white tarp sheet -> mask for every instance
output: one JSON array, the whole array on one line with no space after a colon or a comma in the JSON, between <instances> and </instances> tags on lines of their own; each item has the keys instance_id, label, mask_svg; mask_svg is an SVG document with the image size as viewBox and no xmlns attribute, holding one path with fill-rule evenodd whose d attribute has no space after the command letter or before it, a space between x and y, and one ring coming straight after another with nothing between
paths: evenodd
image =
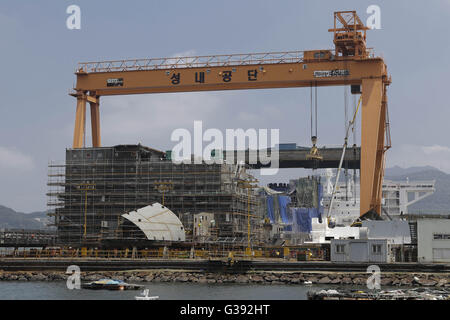
<instances>
[{"instance_id":1,"label":"white tarp sheet","mask_svg":"<svg viewBox=\"0 0 450 320\"><path fill-rule=\"evenodd\" d=\"M133 223L140 229L141 229L149 240L170 241L185 241L185 231L181 222L175 214L165 206L163 206L159 203L155 203L153 204L122 215L126 219Z\"/></svg>"}]
</instances>

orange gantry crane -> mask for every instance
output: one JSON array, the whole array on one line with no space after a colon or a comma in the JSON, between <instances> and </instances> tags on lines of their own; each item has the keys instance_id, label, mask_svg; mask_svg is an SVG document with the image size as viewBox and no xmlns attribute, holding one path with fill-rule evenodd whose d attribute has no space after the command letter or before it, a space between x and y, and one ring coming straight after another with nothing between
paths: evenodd
<instances>
[{"instance_id":1,"label":"orange gantry crane","mask_svg":"<svg viewBox=\"0 0 450 320\"><path fill-rule=\"evenodd\" d=\"M101 96L159 93L228 90L351 85L352 94L362 94L361 127L360 200L360 215L372 210L380 214L385 151L390 147L390 138L387 111L387 87L391 82L384 59L374 56L366 46L366 27L354 11L334 12L334 28L329 30L334 34L335 50L319 50L183 57L108 61L79 63L76 72L77 82L72 95L77 98L77 104L73 144L73 148L82 148L85 133L86 103L90 103L93 148L101 146L99 105Z\"/></svg>"}]
</instances>

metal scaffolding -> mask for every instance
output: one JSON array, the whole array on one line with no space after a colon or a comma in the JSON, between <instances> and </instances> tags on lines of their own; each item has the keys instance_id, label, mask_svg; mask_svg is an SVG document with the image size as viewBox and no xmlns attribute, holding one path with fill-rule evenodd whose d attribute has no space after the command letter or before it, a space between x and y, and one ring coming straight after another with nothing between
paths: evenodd
<instances>
[{"instance_id":1,"label":"metal scaffolding","mask_svg":"<svg viewBox=\"0 0 450 320\"><path fill-rule=\"evenodd\" d=\"M253 209L251 217L252 233L258 235L258 224L264 218L259 216L257 208L258 204L254 195L248 199L247 190L241 187L237 180L243 180L235 165L223 164L174 164L163 152L139 145L120 145L114 147L66 149L66 163L50 163L48 177L48 203L50 214L54 216L58 243L73 246L85 245L94 246L101 246L108 242L113 242L120 245L122 240L134 240L123 235L130 233L124 229L124 220L121 215L157 202L163 203L183 221L188 241L192 241L192 215L203 212L214 213L215 224L211 229L210 240L217 238L246 238L248 231L248 202ZM144 239L137 234L135 240ZM162 185L171 187L161 189Z\"/></svg>"}]
</instances>

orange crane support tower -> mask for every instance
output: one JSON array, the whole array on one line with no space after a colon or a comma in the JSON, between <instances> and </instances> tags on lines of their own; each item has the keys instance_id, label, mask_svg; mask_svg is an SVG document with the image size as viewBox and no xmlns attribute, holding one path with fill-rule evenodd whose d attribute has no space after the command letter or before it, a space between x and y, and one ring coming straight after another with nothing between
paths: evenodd
<instances>
[{"instance_id":1,"label":"orange crane support tower","mask_svg":"<svg viewBox=\"0 0 450 320\"><path fill-rule=\"evenodd\" d=\"M228 90L351 85L353 93L362 93L361 129L360 198L360 215L372 210L380 214L381 206L382 181L384 174L384 153L390 146L390 138L387 111L387 86L392 82L387 72L387 67L382 58L373 56L366 46L366 28L354 11L334 12L334 28L329 30L334 34L335 50L320 50L243 54L125 60L79 63L76 73L77 81L73 94L77 99L77 104L73 144L73 148L82 148L85 134L86 103L90 103L93 148L101 146L99 105L101 96L160 93Z\"/></svg>"}]
</instances>

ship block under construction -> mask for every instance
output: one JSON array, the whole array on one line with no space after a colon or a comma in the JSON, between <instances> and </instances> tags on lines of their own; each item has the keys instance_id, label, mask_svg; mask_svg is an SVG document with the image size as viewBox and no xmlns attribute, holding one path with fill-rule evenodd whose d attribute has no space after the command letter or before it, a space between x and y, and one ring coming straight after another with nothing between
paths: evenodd
<instances>
[{"instance_id":1,"label":"ship block under construction","mask_svg":"<svg viewBox=\"0 0 450 320\"><path fill-rule=\"evenodd\" d=\"M110 147L66 149L66 162L62 164L49 163L48 204L55 219L55 225L57 229L57 241L61 244L75 246L104 246L110 243L128 245L134 241L133 245L149 245L148 240L137 230L133 236L126 230L127 222L122 215L157 202L162 203L180 218L185 228L187 241L193 241L194 214L203 213L213 214L212 231L209 235L212 241L219 239L239 239L243 242L247 240L248 227L248 208L257 206L256 198L241 182L253 178L234 164L176 164L171 161L170 154L140 145L119 145ZM253 210L250 219L252 239L259 235L255 222L263 219L256 214L257 210Z\"/></svg>"}]
</instances>

